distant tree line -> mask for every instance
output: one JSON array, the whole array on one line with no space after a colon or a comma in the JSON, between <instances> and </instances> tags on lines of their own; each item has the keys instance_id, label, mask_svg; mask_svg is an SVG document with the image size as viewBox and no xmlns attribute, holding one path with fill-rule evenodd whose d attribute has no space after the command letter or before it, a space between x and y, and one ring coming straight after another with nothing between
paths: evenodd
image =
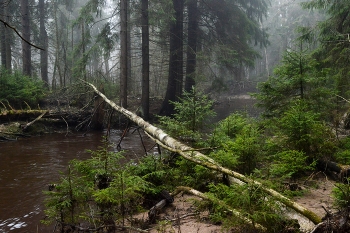
<instances>
[{"instance_id":1,"label":"distant tree line","mask_svg":"<svg viewBox=\"0 0 350 233\"><path fill-rule=\"evenodd\" d=\"M248 0L226 1L200 0L125 1L127 0L113 1L100 0L78 1L54 0L50 1L16 0L0 0L1 36L1 65L9 70L21 69L26 76L40 76L47 88L53 89L65 87L76 82L80 79L94 81L105 81L115 85L115 93L119 95L121 105L127 107L127 95L142 95L142 113L147 117L149 95L165 97L161 113L168 115L174 112L173 105L169 102L178 100L184 91L190 91L194 85L200 85L204 88L210 88L212 84L221 80L223 70L227 70L233 78L238 77L243 67L252 66L260 53L252 47L256 45L266 46L267 42L267 31L261 26L268 9L268 1ZM15 35L15 31L6 25L10 25L18 31L23 39ZM42 48L41 51L29 44Z\"/></svg>"}]
</instances>

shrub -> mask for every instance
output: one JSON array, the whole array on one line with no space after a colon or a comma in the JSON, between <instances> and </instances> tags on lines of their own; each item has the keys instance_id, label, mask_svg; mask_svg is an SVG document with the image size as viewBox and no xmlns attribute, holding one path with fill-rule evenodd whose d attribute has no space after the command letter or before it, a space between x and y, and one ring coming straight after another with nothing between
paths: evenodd
<instances>
[{"instance_id":1,"label":"shrub","mask_svg":"<svg viewBox=\"0 0 350 233\"><path fill-rule=\"evenodd\" d=\"M272 176L283 178L281 179L290 178L294 179L296 178L302 173L309 170L313 170L315 168L316 162L308 163L308 156L305 155L305 153L298 151L294 150L291 150L287 151L283 151L273 156L273 164L271 165L271 169L270 171Z\"/></svg>"},{"instance_id":2,"label":"shrub","mask_svg":"<svg viewBox=\"0 0 350 233\"><path fill-rule=\"evenodd\" d=\"M122 163L121 159L123 158L121 154L109 151L107 142L99 150L91 152L93 157L84 161L75 160L71 161L67 174L63 174L54 191L44 193L47 195L46 202L46 208L45 212L48 217L46 221L48 223L54 220L58 221L62 228L66 225L76 226L84 223L92 229L110 225L114 228L114 221L121 221L123 226L126 217L138 211L142 202L142 193L146 191L150 184L140 177L132 173L128 165Z\"/></svg>"},{"instance_id":3,"label":"shrub","mask_svg":"<svg viewBox=\"0 0 350 233\"><path fill-rule=\"evenodd\" d=\"M212 155L216 160L230 169L237 170L245 174L251 174L256 167L261 157L263 149L263 144L262 135L259 128L254 119L248 117L240 113L234 113L219 123L211 140L213 144L211 145L219 148L212 153Z\"/></svg>"},{"instance_id":4,"label":"shrub","mask_svg":"<svg viewBox=\"0 0 350 233\"><path fill-rule=\"evenodd\" d=\"M20 72L16 71L14 73L10 73L4 69L0 69L0 85L1 89L0 96L0 101L8 101L12 107L22 107L26 106L25 102L31 106L35 106L41 98L43 98L45 91L43 87L43 82L33 77L24 76Z\"/></svg>"},{"instance_id":5,"label":"shrub","mask_svg":"<svg viewBox=\"0 0 350 233\"><path fill-rule=\"evenodd\" d=\"M185 92L182 98L177 102L172 102L174 105L175 113L172 117L164 116L160 116L159 119L161 126L167 130L169 134L175 137L179 137L184 140L192 142L200 139L201 135L208 127L208 120L216 114L212 109L213 102L205 95L196 92L194 87L191 92Z\"/></svg>"},{"instance_id":6,"label":"shrub","mask_svg":"<svg viewBox=\"0 0 350 233\"><path fill-rule=\"evenodd\" d=\"M325 155L329 155L334 153L336 143L335 136L327 125L319 119L319 114L309 110L309 107L302 99L294 102L288 110L284 113L280 119L275 119L275 123L277 126L275 134L277 137L276 143L280 144L283 149L281 150L294 150L302 152L310 158L310 163L315 159L320 158Z\"/></svg>"},{"instance_id":7,"label":"shrub","mask_svg":"<svg viewBox=\"0 0 350 233\"><path fill-rule=\"evenodd\" d=\"M336 186L333 190L332 193L333 198L334 196L334 205L339 208L342 209L348 209L350 205L350 181L348 178L348 183L346 184L336 184Z\"/></svg>"}]
</instances>

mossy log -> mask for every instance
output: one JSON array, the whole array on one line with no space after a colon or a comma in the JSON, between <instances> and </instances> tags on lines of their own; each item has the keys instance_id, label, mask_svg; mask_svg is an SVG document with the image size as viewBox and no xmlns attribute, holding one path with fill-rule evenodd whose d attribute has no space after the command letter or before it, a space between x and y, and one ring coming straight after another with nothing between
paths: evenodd
<instances>
[{"instance_id":1,"label":"mossy log","mask_svg":"<svg viewBox=\"0 0 350 233\"><path fill-rule=\"evenodd\" d=\"M71 109L69 110L12 110L4 110L0 112L0 122L23 121L31 121L33 125L33 123L40 119L48 122L52 124L62 124L72 126L76 126L82 122L86 122L90 120L92 115L90 111L82 111L75 109ZM23 126L26 128L31 125Z\"/></svg>"},{"instance_id":2,"label":"mossy log","mask_svg":"<svg viewBox=\"0 0 350 233\"><path fill-rule=\"evenodd\" d=\"M47 110L4 110L0 112L0 122L3 121L17 121L22 120L33 119L41 115L42 114L47 112Z\"/></svg>"},{"instance_id":3,"label":"mossy log","mask_svg":"<svg viewBox=\"0 0 350 233\"><path fill-rule=\"evenodd\" d=\"M195 163L203 166L210 169L218 171L238 179L246 183L253 184L260 187L263 191L274 197L282 203L288 207L293 209L314 223L317 224L321 222L321 218L316 214L272 189L268 188L261 183L257 181L251 179L241 174L224 167L219 164L214 160L190 147L173 138L160 129L152 125L144 120L140 117L133 113L119 106L109 99L97 89L93 84L87 83L95 92L99 95L113 108L122 114L142 128L146 132L161 143L161 145L165 145L169 149L179 154L184 158Z\"/></svg>"}]
</instances>

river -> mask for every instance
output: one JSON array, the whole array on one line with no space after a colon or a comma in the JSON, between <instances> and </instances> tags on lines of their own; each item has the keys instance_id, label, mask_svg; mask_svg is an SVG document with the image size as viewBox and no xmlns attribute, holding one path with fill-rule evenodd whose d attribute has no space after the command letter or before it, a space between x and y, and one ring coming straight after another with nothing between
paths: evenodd
<instances>
[{"instance_id":1,"label":"river","mask_svg":"<svg viewBox=\"0 0 350 233\"><path fill-rule=\"evenodd\" d=\"M45 216L43 211L44 207L43 203L44 197L43 190L48 190L48 184L56 181L59 177L60 171L65 171L70 160L75 159L85 159L91 156L85 149L97 149L101 144L102 137L106 132L91 132L84 135L82 133L68 134L52 134L39 137L34 137L21 139L12 142L0 143L0 232L22 233L26 232L30 233L41 232L52 232L52 227L50 228L40 223ZM145 154L142 143L137 131L132 134L132 129L122 141L121 147L126 150L129 157L141 156ZM114 145L118 144L120 138L121 132L117 130L112 130L110 140ZM152 149L154 143L149 140L144 134L142 137L147 149Z\"/></svg>"}]
</instances>

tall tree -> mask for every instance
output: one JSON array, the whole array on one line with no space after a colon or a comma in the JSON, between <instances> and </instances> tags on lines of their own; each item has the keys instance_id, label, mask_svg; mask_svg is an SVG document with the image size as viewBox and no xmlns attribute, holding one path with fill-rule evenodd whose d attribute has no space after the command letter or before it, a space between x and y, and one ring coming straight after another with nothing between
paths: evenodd
<instances>
[{"instance_id":1,"label":"tall tree","mask_svg":"<svg viewBox=\"0 0 350 233\"><path fill-rule=\"evenodd\" d=\"M7 27L6 26L4 33L5 31L5 44L6 50L5 48L6 56L6 68L9 73L12 69L12 48L11 48L13 41L12 43L13 30ZM12 5L15 3L11 2L7 2L7 4L4 9L4 15L8 15L9 14L9 10L11 3ZM11 19L9 17L8 19L8 23L11 23Z\"/></svg>"},{"instance_id":2,"label":"tall tree","mask_svg":"<svg viewBox=\"0 0 350 233\"><path fill-rule=\"evenodd\" d=\"M197 0L188 0L187 2L188 16L188 23L187 42L188 40L187 49L186 72L185 87L185 91L187 92L191 92L192 88L195 84L196 61L197 52L197 48L198 26L198 5Z\"/></svg>"},{"instance_id":3,"label":"tall tree","mask_svg":"<svg viewBox=\"0 0 350 233\"><path fill-rule=\"evenodd\" d=\"M31 76L32 69L31 64L31 47L29 43L27 42L30 42L30 30L31 32L30 24L30 20L29 1L27 0L21 0L21 16L22 32L22 36L24 40L22 40L22 56L23 74L30 76Z\"/></svg>"},{"instance_id":4,"label":"tall tree","mask_svg":"<svg viewBox=\"0 0 350 233\"><path fill-rule=\"evenodd\" d=\"M168 81L165 98L164 99L160 113L160 114L165 115L172 115L174 112L174 107L172 103L178 99L182 93L183 73L183 20L184 0L173 0L174 14L175 19L171 22L169 32L170 43L169 48L169 68Z\"/></svg>"},{"instance_id":5,"label":"tall tree","mask_svg":"<svg viewBox=\"0 0 350 233\"><path fill-rule=\"evenodd\" d=\"M1 57L1 63L2 67L6 67L6 40L5 33L6 27L2 22L0 25L0 39ZM5 4L4 0L0 0L0 17L3 21L4 20L3 18L5 15Z\"/></svg>"},{"instance_id":6,"label":"tall tree","mask_svg":"<svg viewBox=\"0 0 350 233\"><path fill-rule=\"evenodd\" d=\"M312 0L302 4L304 8L313 9L319 9L327 13L326 19L318 24L317 31L310 29L306 35L314 35L316 39L321 45L315 53L317 60L322 64L320 68L325 69L327 68L331 71L330 76L335 84L340 95L346 98L350 98L349 90L350 88L350 77L349 56L350 7L350 1L334 1Z\"/></svg>"},{"instance_id":7,"label":"tall tree","mask_svg":"<svg viewBox=\"0 0 350 233\"><path fill-rule=\"evenodd\" d=\"M125 108L127 108L127 85L128 75L127 62L128 58L127 47L127 0L120 0L120 25L121 23L120 30L120 82L120 105Z\"/></svg>"},{"instance_id":8,"label":"tall tree","mask_svg":"<svg viewBox=\"0 0 350 233\"><path fill-rule=\"evenodd\" d=\"M149 116L149 30L148 9L148 0L142 0L141 4L142 14L141 25L142 23L142 92L141 101L142 115L145 120L148 120Z\"/></svg>"},{"instance_id":9,"label":"tall tree","mask_svg":"<svg viewBox=\"0 0 350 233\"><path fill-rule=\"evenodd\" d=\"M12 52L11 47L12 43L13 43L11 39L13 30L5 25L5 23L1 23L0 28L0 37L1 57L1 65L9 71L11 71L12 61ZM0 0L0 19L7 23L8 23L10 26L12 22L11 19L13 17L9 17L9 8L14 5L11 1Z\"/></svg>"},{"instance_id":10,"label":"tall tree","mask_svg":"<svg viewBox=\"0 0 350 233\"><path fill-rule=\"evenodd\" d=\"M45 50L40 50L40 59L41 77L43 81L46 88L49 88L48 69L48 37L45 24L46 20L46 16L45 1L43 0L39 0L38 8L40 20L40 43L41 47Z\"/></svg>"}]
</instances>

